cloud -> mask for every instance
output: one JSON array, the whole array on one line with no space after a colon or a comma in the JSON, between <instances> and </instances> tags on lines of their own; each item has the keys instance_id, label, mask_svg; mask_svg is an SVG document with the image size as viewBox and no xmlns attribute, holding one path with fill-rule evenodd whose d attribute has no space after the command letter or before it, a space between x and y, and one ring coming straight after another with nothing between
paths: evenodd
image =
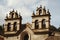
<instances>
[{"instance_id":1,"label":"cloud","mask_svg":"<svg viewBox=\"0 0 60 40\"><path fill-rule=\"evenodd\" d=\"M19 0L7 0L7 6L13 6L19 3Z\"/></svg>"},{"instance_id":2,"label":"cloud","mask_svg":"<svg viewBox=\"0 0 60 40\"><path fill-rule=\"evenodd\" d=\"M3 6L2 10L3 8L2 12L3 11L1 15L2 15L3 13L4 17L2 18L5 18L6 14L9 13L10 10L14 9L21 13L22 17L23 17L23 21L24 23L30 21L31 19L32 11L37 9L35 8L38 6L40 6L40 4L44 3L42 4L47 5L46 0L45 1L41 0L4 0L4 3L3 1L1 2L6 4L4 5L6 6L2 5ZM30 19L28 19L29 16ZM1 17L2 17L3 16L1 16ZM1 18L1 20L2 20L2 19ZM24 22L24 20L25 20L25 21Z\"/></svg>"},{"instance_id":3,"label":"cloud","mask_svg":"<svg viewBox=\"0 0 60 40\"><path fill-rule=\"evenodd\" d=\"M18 6L23 5L25 6L26 4L26 6L34 4L37 0L32 1L34 0L7 0L7 4L8 6L12 6L17 5L15 6L20 5Z\"/></svg>"},{"instance_id":4,"label":"cloud","mask_svg":"<svg viewBox=\"0 0 60 40\"><path fill-rule=\"evenodd\" d=\"M3 22L4 16L3 18L4 14L1 12L3 12L3 8L4 8L1 4L0 6L0 25L4 23Z\"/></svg>"},{"instance_id":5,"label":"cloud","mask_svg":"<svg viewBox=\"0 0 60 40\"><path fill-rule=\"evenodd\" d=\"M40 3L40 5L45 6L49 5L48 4L48 0L41 0Z\"/></svg>"},{"instance_id":6,"label":"cloud","mask_svg":"<svg viewBox=\"0 0 60 40\"><path fill-rule=\"evenodd\" d=\"M19 14L19 12L20 12L23 18L23 22L25 23L26 22L31 22L31 16L33 11L36 11L36 8L40 6L40 5L45 6L46 6L47 9L47 6L50 10L52 16L50 17L52 17L51 21L52 23L51 24L57 25L60 24L59 21L59 17L55 17L58 16L60 15L60 13L59 15L60 11L58 10L60 10L60 9L59 9L60 5L58 5L60 2L56 0L0 0L0 24L3 24L3 22L7 13L9 13L9 11L11 11L13 9L17 10ZM54 19L58 18L57 19L57 20ZM55 20L55 21L54 22L54 20ZM56 20L56 23L55 22ZM57 22L58 22L58 23L57 24ZM54 24L54 23L55 23L55 24Z\"/></svg>"},{"instance_id":7,"label":"cloud","mask_svg":"<svg viewBox=\"0 0 60 40\"><path fill-rule=\"evenodd\" d=\"M1 16L0 16L1 18L0 18L1 20L0 20L1 22L4 23L2 22L2 19L4 19L7 13L9 13L10 10L12 9L18 10L18 12L20 12L24 19L26 20L27 23L27 20L26 20L28 17L31 17L32 12L31 9L29 7L30 5L33 5L36 2L36 0L33 1L33 0L18 0L18 1L17 0L6 0L7 2L5 6L4 5L0 6L1 9L0 10L2 13ZM2 3L4 2L2 1ZM2 11L1 10L2 9ZM4 15L2 16L2 15ZM3 17L4 16L4 17ZM26 18L26 19L25 19Z\"/></svg>"},{"instance_id":8,"label":"cloud","mask_svg":"<svg viewBox=\"0 0 60 40\"><path fill-rule=\"evenodd\" d=\"M17 0L19 1L15 0L7 0L7 7L13 9L13 8L16 9L21 12L23 16L28 16L30 15L31 16L32 11L30 10L33 8L31 8L34 3L36 3L37 0L32 1L34 0ZM28 15L28 14L29 14L29 15Z\"/></svg>"},{"instance_id":9,"label":"cloud","mask_svg":"<svg viewBox=\"0 0 60 40\"><path fill-rule=\"evenodd\" d=\"M28 5L31 4L31 5L35 3L37 0L32 1L34 0L22 0L24 4Z\"/></svg>"},{"instance_id":10,"label":"cloud","mask_svg":"<svg viewBox=\"0 0 60 40\"><path fill-rule=\"evenodd\" d=\"M4 7L7 3L7 1L5 0L0 0L0 5L4 5Z\"/></svg>"},{"instance_id":11,"label":"cloud","mask_svg":"<svg viewBox=\"0 0 60 40\"><path fill-rule=\"evenodd\" d=\"M21 15L24 16L31 16L32 12L27 8L26 7L22 7L21 11Z\"/></svg>"}]
</instances>

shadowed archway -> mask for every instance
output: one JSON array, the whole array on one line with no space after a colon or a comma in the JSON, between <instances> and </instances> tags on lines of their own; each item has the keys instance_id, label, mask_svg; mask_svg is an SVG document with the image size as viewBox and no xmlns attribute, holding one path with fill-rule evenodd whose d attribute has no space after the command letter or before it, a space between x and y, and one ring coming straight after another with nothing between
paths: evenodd
<instances>
[{"instance_id":1,"label":"shadowed archway","mask_svg":"<svg viewBox=\"0 0 60 40\"><path fill-rule=\"evenodd\" d=\"M24 39L24 40L28 40L29 38L28 34L25 34Z\"/></svg>"},{"instance_id":2,"label":"shadowed archway","mask_svg":"<svg viewBox=\"0 0 60 40\"><path fill-rule=\"evenodd\" d=\"M24 32L22 33L20 38L22 39L19 40L29 40L29 36L27 32Z\"/></svg>"}]
</instances>

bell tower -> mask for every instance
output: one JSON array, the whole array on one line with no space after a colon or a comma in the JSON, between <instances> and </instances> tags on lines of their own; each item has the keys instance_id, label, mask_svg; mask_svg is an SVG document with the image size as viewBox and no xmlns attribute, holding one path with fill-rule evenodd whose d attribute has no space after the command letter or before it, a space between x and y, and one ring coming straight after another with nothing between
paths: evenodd
<instances>
[{"instance_id":1,"label":"bell tower","mask_svg":"<svg viewBox=\"0 0 60 40\"><path fill-rule=\"evenodd\" d=\"M32 26L31 30L32 28L34 32L45 32L49 31L50 23L50 15L51 17L49 10L46 10L46 8L41 6L39 7L37 7L36 11L36 15L33 11L32 18Z\"/></svg>"},{"instance_id":2,"label":"bell tower","mask_svg":"<svg viewBox=\"0 0 60 40\"><path fill-rule=\"evenodd\" d=\"M10 10L9 17L7 14L6 17L4 27L4 34L14 34L21 29L21 26L22 18L20 14L18 15L17 11L14 11L14 8L11 12Z\"/></svg>"}]
</instances>

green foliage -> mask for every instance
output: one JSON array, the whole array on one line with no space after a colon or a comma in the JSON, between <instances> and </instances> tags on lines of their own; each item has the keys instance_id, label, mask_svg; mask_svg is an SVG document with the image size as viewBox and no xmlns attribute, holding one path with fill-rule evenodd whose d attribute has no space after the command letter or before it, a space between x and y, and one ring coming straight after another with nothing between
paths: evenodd
<instances>
[{"instance_id":1,"label":"green foliage","mask_svg":"<svg viewBox=\"0 0 60 40\"><path fill-rule=\"evenodd\" d=\"M0 24L0 33L3 29L3 28Z\"/></svg>"},{"instance_id":2,"label":"green foliage","mask_svg":"<svg viewBox=\"0 0 60 40\"><path fill-rule=\"evenodd\" d=\"M60 32L60 27L57 29L55 26L51 25L50 28L51 32L52 31Z\"/></svg>"},{"instance_id":3,"label":"green foliage","mask_svg":"<svg viewBox=\"0 0 60 40\"><path fill-rule=\"evenodd\" d=\"M60 31L60 26L58 29L59 33Z\"/></svg>"},{"instance_id":4,"label":"green foliage","mask_svg":"<svg viewBox=\"0 0 60 40\"><path fill-rule=\"evenodd\" d=\"M51 31L57 31L57 28L55 26L51 25L50 28Z\"/></svg>"}]
</instances>

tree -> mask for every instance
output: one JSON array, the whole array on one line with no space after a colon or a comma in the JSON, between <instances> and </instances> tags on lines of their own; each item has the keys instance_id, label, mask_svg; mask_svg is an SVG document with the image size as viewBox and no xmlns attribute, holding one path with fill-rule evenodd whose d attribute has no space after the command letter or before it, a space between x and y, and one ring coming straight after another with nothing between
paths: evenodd
<instances>
[{"instance_id":1,"label":"tree","mask_svg":"<svg viewBox=\"0 0 60 40\"><path fill-rule=\"evenodd\" d=\"M50 28L51 31L57 31L57 28L53 25L51 25Z\"/></svg>"},{"instance_id":2,"label":"tree","mask_svg":"<svg viewBox=\"0 0 60 40\"><path fill-rule=\"evenodd\" d=\"M59 33L60 31L60 26L58 29Z\"/></svg>"},{"instance_id":3,"label":"tree","mask_svg":"<svg viewBox=\"0 0 60 40\"><path fill-rule=\"evenodd\" d=\"M0 32L2 32L3 28L0 24Z\"/></svg>"}]
</instances>

